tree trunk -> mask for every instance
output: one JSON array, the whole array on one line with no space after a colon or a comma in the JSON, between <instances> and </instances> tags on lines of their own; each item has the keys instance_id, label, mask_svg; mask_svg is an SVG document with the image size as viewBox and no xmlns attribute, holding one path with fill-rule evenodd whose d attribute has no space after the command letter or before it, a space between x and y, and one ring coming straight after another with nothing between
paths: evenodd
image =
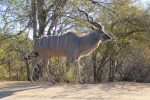
<instances>
[{"instance_id":1,"label":"tree trunk","mask_svg":"<svg viewBox=\"0 0 150 100\"><path fill-rule=\"evenodd\" d=\"M30 81L30 71L29 64L30 63L26 62L26 66L27 76L27 80Z\"/></svg>"},{"instance_id":2,"label":"tree trunk","mask_svg":"<svg viewBox=\"0 0 150 100\"><path fill-rule=\"evenodd\" d=\"M36 0L32 0L31 4L32 2L32 9L31 7L32 11L32 15L31 19L32 17L31 21L32 20L33 34L33 39L36 40L34 39L38 37L37 34L37 20L36 19L37 13Z\"/></svg>"},{"instance_id":3,"label":"tree trunk","mask_svg":"<svg viewBox=\"0 0 150 100\"><path fill-rule=\"evenodd\" d=\"M8 62L8 66L9 70L8 68L9 74L9 79L11 82L12 78L11 69L11 64L12 63Z\"/></svg>"},{"instance_id":4,"label":"tree trunk","mask_svg":"<svg viewBox=\"0 0 150 100\"><path fill-rule=\"evenodd\" d=\"M39 37L42 37L40 36L44 35L45 25L46 25L47 13L46 9L44 9L44 0L37 0L37 8L38 12L37 16L39 24L38 23L39 27L38 32Z\"/></svg>"}]
</instances>

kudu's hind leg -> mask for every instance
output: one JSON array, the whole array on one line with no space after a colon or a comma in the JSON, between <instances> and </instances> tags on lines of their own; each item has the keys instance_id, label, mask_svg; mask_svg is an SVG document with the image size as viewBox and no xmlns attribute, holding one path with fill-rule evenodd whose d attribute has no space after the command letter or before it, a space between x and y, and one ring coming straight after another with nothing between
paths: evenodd
<instances>
[{"instance_id":1,"label":"kudu's hind leg","mask_svg":"<svg viewBox=\"0 0 150 100\"><path fill-rule=\"evenodd\" d=\"M39 64L41 60L41 59L38 55L33 61L32 65L30 69L30 81L33 82L33 78L31 77L33 77L33 73L35 66Z\"/></svg>"}]
</instances>

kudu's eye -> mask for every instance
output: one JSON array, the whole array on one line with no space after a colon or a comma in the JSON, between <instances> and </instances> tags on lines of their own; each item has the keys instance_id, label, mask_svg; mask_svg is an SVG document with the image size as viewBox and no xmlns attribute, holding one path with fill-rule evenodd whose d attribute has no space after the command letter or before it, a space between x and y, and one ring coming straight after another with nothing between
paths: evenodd
<instances>
[{"instance_id":1,"label":"kudu's eye","mask_svg":"<svg viewBox=\"0 0 150 100\"><path fill-rule=\"evenodd\" d=\"M102 26L101 27L100 25L99 30L102 30Z\"/></svg>"},{"instance_id":2,"label":"kudu's eye","mask_svg":"<svg viewBox=\"0 0 150 100\"><path fill-rule=\"evenodd\" d=\"M95 30L95 27L93 26L90 27L92 28L90 29Z\"/></svg>"}]
</instances>

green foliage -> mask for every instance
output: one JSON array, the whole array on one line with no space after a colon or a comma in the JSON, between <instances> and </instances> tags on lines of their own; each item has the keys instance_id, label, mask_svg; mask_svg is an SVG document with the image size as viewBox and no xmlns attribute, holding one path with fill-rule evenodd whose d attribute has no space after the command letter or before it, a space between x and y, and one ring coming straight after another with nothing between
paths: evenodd
<instances>
[{"instance_id":1,"label":"green foliage","mask_svg":"<svg viewBox=\"0 0 150 100\"><path fill-rule=\"evenodd\" d=\"M4 40L3 39L3 44L1 46L0 51L0 55L1 67L4 71L3 75L0 76L4 76L0 78L0 79L7 78L5 79L14 80L12 79L22 80L26 79L27 76L25 75L26 71L26 66L25 62L24 57L31 52L32 44L32 42L26 37L22 34L23 35L16 36L10 37L12 38L8 38Z\"/></svg>"}]
</instances>

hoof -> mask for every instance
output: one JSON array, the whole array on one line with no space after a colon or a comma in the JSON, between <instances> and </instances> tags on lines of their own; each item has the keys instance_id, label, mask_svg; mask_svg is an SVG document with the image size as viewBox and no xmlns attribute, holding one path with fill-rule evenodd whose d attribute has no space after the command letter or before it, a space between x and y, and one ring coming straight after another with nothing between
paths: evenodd
<instances>
[{"instance_id":1,"label":"hoof","mask_svg":"<svg viewBox=\"0 0 150 100\"><path fill-rule=\"evenodd\" d=\"M29 79L31 80L29 81L33 83L34 82L33 79Z\"/></svg>"},{"instance_id":2,"label":"hoof","mask_svg":"<svg viewBox=\"0 0 150 100\"><path fill-rule=\"evenodd\" d=\"M34 82L32 78L33 77L30 77L30 81L33 83Z\"/></svg>"},{"instance_id":3,"label":"hoof","mask_svg":"<svg viewBox=\"0 0 150 100\"><path fill-rule=\"evenodd\" d=\"M57 84L57 82L53 80L50 82L53 84Z\"/></svg>"},{"instance_id":4,"label":"hoof","mask_svg":"<svg viewBox=\"0 0 150 100\"><path fill-rule=\"evenodd\" d=\"M84 84L84 83L81 79L79 82L80 84Z\"/></svg>"}]
</instances>

